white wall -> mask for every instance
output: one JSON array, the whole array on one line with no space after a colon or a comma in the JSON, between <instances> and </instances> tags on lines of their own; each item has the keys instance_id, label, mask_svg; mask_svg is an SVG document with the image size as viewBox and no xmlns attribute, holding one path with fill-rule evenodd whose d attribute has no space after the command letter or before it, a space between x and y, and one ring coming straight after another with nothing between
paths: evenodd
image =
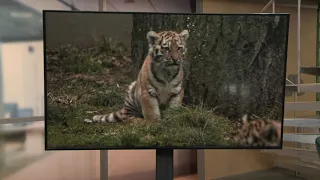
<instances>
[{"instance_id":1,"label":"white wall","mask_svg":"<svg viewBox=\"0 0 320 180\"><path fill-rule=\"evenodd\" d=\"M17 103L20 108L32 108L33 110L34 116L44 116L44 86L43 45L43 41L35 41L33 42L24 42L6 43L2 44L1 48L2 54L1 53L2 65L3 89L3 99L4 103ZM28 48L33 46L34 52L30 53L28 49Z\"/></svg>"}]
</instances>

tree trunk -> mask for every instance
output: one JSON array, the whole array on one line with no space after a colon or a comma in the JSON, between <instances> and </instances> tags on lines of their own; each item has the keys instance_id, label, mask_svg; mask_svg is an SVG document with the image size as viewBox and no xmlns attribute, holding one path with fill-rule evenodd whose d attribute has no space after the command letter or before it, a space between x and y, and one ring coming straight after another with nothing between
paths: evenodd
<instances>
[{"instance_id":1,"label":"tree trunk","mask_svg":"<svg viewBox=\"0 0 320 180\"><path fill-rule=\"evenodd\" d=\"M148 31L153 30L157 32L167 30L173 30L179 32L185 29L189 30L190 36L187 43L188 49L188 53L185 61L189 64L188 69L188 76L185 82L185 92L184 103L191 105L198 105L202 104L210 108L215 108L217 112L229 117L237 118L245 113L253 113L258 116L278 119L282 118L283 99L286 59L286 50L288 31L288 16L236 15L170 15L148 14L133 14L132 43L132 56L135 75L137 75L146 55L148 51L148 47L146 37Z\"/></svg>"}]
</instances>

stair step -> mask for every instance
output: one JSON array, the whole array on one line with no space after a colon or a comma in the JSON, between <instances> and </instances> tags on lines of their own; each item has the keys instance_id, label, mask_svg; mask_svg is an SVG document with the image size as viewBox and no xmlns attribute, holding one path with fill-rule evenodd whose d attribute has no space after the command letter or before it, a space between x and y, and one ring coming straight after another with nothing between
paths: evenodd
<instances>
[{"instance_id":1,"label":"stair step","mask_svg":"<svg viewBox=\"0 0 320 180\"><path fill-rule=\"evenodd\" d=\"M312 83L308 84L300 84L300 91L303 92L320 92L320 83ZM297 92L298 90L298 85L296 84L287 84L285 90L288 92Z\"/></svg>"},{"instance_id":2,"label":"stair step","mask_svg":"<svg viewBox=\"0 0 320 180\"><path fill-rule=\"evenodd\" d=\"M320 119L297 118L290 118L292 119L287 118L285 119L284 120L284 126L302 127L316 127L314 128L320 127Z\"/></svg>"},{"instance_id":3,"label":"stair step","mask_svg":"<svg viewBox=\"0 0 320 180\"><path fill-rule=\"evenodd\" d=\"M284 161L282 160L277 163L278 167L280 167L294 171L301 173L299 176L306 178L304 179L314 180L319 179L320 171L320 166L311 164L304 162L301 161L299 162L295 160L288 160Z\"/></svg>"},{"instance_id":4,"label":"stair step","mask_svg":"<svg viewBox=\"0 0 320 180\"><path fill-rule=\"evenodd\" d=\"M293 110L310 111L320 111L320 101L316 102L286 102L285 105L285 109L288 110Z\"/></svg>"},{"instance_id":5,"label":"stair step","mask_svg":"<svg viewBox=\"0 0 320 180\"><path fill-rule=\"evenodd\" d=\"M263 150L264 153L270 153L275 154L281 156L291 157L296 158L300 158L306 160L314 161L315 160L320 160L319 154L315 151L305 149L291 148L282 148L284 149L274 150Z\"/></svg>"},{"instance_id":6,"label":"stair step","mask_svg":"<svg viewBox=\"0 0 320 180\"><path fill-rule=\"evenodd\" d=\"M320 136L320 134L316 134L302 133L285 133L287 134L283 134L283 141L292 142L307 143L311 144L315 144L315 142L316 138Z\"/></svg>"},{"instance_id":7,"label":"stair step","mask_svg":"<svg viewBox=\"0 0 320 180\"><path fill-rule=\"evenodd\" d=\"M301 73L307 74L311 75L320 76L320 67L301 67L300 70Z\"/></svg>"}]
</instances>

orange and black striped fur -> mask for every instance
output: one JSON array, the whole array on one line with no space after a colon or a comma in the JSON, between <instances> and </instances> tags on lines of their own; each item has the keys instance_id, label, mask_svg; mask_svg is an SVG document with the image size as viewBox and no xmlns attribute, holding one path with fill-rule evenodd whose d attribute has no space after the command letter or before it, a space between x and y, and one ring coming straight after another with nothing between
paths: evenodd
<instances>
[{"instance_id":1,"label":"orange and black striped fur","mask_svg":"<svg viewBox=\"0 0 320 180\"><path fill-rule=\"evenodd\" d=\"M151 31L147 33L147 39L149 46L149 52L142 66L136 81L132 82L128 89L125 99L124 106L121 110L108 114L94 116L90 122L133 122L137 121L152 122L160 119L160 110L162 107L169 108L177 107L181 105L184 94L183 85L184 76L183 63L184 56L187 50L186 45L186 41L189 36L188 30L184 30L180 33L172 31L165 31L158 33Z\"/></svg>"},{"instance_id":2,"label":"orange and black striped fur","mask_svg":"<svg viewBox=\"0 0 320 180\"><path fill-rule=\"evenodd\" d=\"M243 146L280 146L281 140L281 122L280 122L273 120L260 119L248 120L248 116L246 114L242 119L243 121L242 128L239 132L239 133L235 138L236 142Z\"/></svg>"}]
</instances>

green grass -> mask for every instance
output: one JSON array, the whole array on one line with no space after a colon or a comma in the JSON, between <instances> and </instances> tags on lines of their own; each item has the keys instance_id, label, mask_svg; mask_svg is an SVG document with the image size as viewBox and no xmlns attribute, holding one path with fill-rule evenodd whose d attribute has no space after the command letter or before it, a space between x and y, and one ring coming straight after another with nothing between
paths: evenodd
<instances>
[{"instance_id":1,"label":"green grass","mask_svg":"<svg viewBox=\"0 0 320 180\"><path fill-rule=\"evenodd\" d=\"M61 47L56 49L47 49L47 94L48 98L47 103L48 112L47 117L47 142L48 148L102 148L115 146L119 147L158 146L182 146L180 147L212 145L213 146L231 146L235 144L231 136L235 129L230 121L225 118L217 116L210 110L197 107L183 107L176 109L170 109L163 112L162 120L149 125L127 124L120 123L114 124L87 124L83 122L84 119L91 118L95 115L108 113L122 107L123 102L126 89L132 80L131 64L128 49L120 44L115 44L105 40L91 48L79 48L70 45Z\"/></svg>"}]
</instances>

